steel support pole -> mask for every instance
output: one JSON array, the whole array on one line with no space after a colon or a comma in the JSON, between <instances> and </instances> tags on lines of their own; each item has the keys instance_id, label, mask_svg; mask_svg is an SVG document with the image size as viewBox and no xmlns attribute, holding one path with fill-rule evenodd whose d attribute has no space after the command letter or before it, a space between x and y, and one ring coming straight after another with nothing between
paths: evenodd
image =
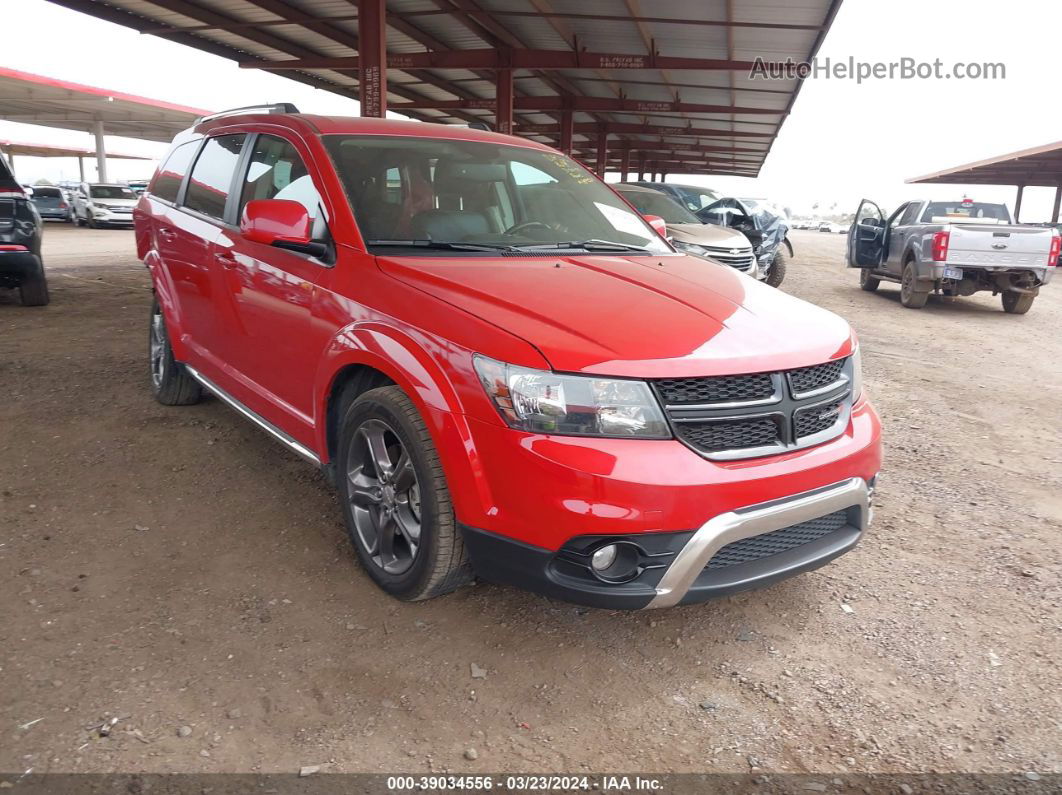
<instances>
[{"instance_id":1,"label":"steel support pole","mask_svg":"<svg viewBox=\"0 0 1062 795\"><path fill-rule=\"evenodd\" d=\"M645 177L646 163L645 153L639 153L638 158L638 181L644 181Z\"/></svg>"},{"instance_id":2,"label":"steel support pole","mask_svg":"<svg viewBox=\"0 0 1062 795\"><path fill-rule=\"evenodd\" d=\"M104 183L108 182L106 159L106 153L104 137L104 126L102 120L96 120L94 127L97 167L97 177L100 182Z\"/></svg>"},{"instance_id":3,"label":"steel support pole","mask_svg":"<svg viewBox=\"0 0 1062 795\"><path fill-rule=\"evenodd\" d=\"M1016 223L1020 223L1020 218L1023 196L1025 185L1018 185L1017 190L1016 201L1014 215L1014 219Z\"/></svg>"},{"instance_id":4,"label":"steel support pole","mask_svg":"<svg viewBox=\"0 0 1062 795\"><path fill-rule=\"evenodd\" d=\"M620 181L623 182L627 180L630 169L630 148L625 148L622 153L621 158L620 173Z\"/></svg>"},{"instance_id":5,"label":"steel support pole","mask_svg":"<svg viewBox=\"0 0 1062 795\"><path fill-rule=\"evenodd\" d=\"M361 116L381 118L386 117L387 105L386 30L386 17L385 0L358 0L359 89Z\"/></svg>"},{"instance_id":6,"label":"steel support pole","mask_svg":"<svg viewBox=\"0 0 1062 795\"><path fill-rule=\"evenodd\" d=\"M496 72L496 132L509 135L513 134L513 70L503 69Z\"/></svg>"},{"instance_id":7,"label":"steel support pole","mask_svg":"<svg viewBox=\"0 0 1062 795\"><path fill-rule=\"evenodd\" d=\"M570 156L573 148L573 134L574 130L573 119L573 111L563 111L561 117L560 142L560 147L561 151Z\"/></svg>"},{"instance_id":8,"label":"steel support pole","mask_svg":"<svg viewBox=\"0 0 1062 795\"><path fill-rule=\"evenodd\" d=\"M79 182L85 182L84 160L82 156L78 156L77 158L79 169Z\"/></svg>"},{"instance_id":9,"label":"steel support pole","mask_svg":"<svg viewBox=\"0 0 1062 795\"><path fill-rule=\"evenodd\" d=\"M607 169L607 152L608 154L607 132L603 127L598 136L595 169L596 173L603 178Z\"/></svg>"},{"instance_id":10,"label":"steel support pole","mask_svg":"<svg viewBox=\"0 0 1062 795\"><path fill-rule=\"evenodd\" d=\"M1060 185L1056 188L1053 206L1051 222L1054 223L1058 223L1060 214L1060 208L1062 208L1062 185Z\"/></svg>"}]
</instances>

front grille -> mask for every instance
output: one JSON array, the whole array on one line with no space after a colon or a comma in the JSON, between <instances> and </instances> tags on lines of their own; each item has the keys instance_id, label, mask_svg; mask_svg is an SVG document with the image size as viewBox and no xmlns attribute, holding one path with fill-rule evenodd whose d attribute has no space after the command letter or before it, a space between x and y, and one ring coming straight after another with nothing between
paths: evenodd
<instances>
[{"instance_id":1,"label":"front grille","mask_svg":"<svg viewBox=\"0 0 1062 795\"><path fill-rule=\"evenodd\" d=\"M743 250L736 254L732 253L732 249L727 247L722 247L704 246L707 256L716 261L742 271L748 271L752 266L754 261L752 250L750 249Z\"/></svg>"},{"instance_id":2,"label":"front grille","mask_svg":"<svg viewBox=\"0 0 1062 795\"><path fill-rule=\"evenodd\" d=\"M744 564L784 552L828 535L839 530L847 524L847 510L841 510L834 513L775 531L735 541L721 548L709 561L707 568L712 569Z\"/></svg>"},{"instance_id":3,"label":"front grille","mask_svg":"<svg viewBox=\"0 0 1062 795\"><path fill-rule=\"evenodd\" d=\"M796 411L794 418L795 435L798 439L816 434L828 429L836 423L844 410L844 401L830 403Z\"/></svg>"},{"instance_id":4,"label":"front grille","mask_svg":"<svg viewBox=\"0 0 1062 795\"><path fill-rule=\"evenodd\" d=\"M779 427L773 418L749 418L751 419L700 423L683 423L676 425L680 437L695 447L707 452L716 452L774 446L780 444Z\"/></svg>"},{"instance_id":5,"label":"front grille","mask_svg":"<svg viewBox=\"0 0 1062 795\"><path fill-rule=\"evenodd\" d=\"M710 378L688 378L662 379L654 382L665 403L672 404L721 403L752 401L766 399L772 397L775 390L770 374L761 373L757 374L718 377Z\"/></svg>"},{"instance_id":6,"label":"front grille","mask_svg":"<svg viewBox=\"0 0 1062 795\"><path fill-rule=\"evenodd\" d=\"M778 453L824 442L842 433L847 424L851 410L850 384L852 376L850 358L787 371L721 376L659 379L651 382L664 407L676 436L686 444L709 458L727 460Z\"/></svg>"},{"instance_id":7,"label":"front grille","mask_svg":"<svg viewBox=\"0 0 1062 795\"><path fill-rule=\"evenodd\" d=\"M812 391L836 382L840 377L845 360L836 360L819 365L789 371L788 375L794 393L804 393Z\"/></svg>"}]
</instances>

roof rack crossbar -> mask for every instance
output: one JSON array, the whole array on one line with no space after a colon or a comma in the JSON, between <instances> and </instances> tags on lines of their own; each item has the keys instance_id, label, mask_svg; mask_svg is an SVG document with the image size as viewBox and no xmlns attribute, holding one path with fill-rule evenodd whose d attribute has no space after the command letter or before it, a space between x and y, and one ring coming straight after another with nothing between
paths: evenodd
<instances>
[{"instance_id":1,"label":"roof rack crossbar","mask_svg":"<svg viewBox=\"0 0 1062 795\"><path fill-rule=\"evenodd\" d=\"M299 113L298 108L292 103L283 102L285 103L262 104L239 107L222 111L201 117L196 120L196 124L222 117L256 111L272 114L284 114Z\"/></svg>"}]
</instances>

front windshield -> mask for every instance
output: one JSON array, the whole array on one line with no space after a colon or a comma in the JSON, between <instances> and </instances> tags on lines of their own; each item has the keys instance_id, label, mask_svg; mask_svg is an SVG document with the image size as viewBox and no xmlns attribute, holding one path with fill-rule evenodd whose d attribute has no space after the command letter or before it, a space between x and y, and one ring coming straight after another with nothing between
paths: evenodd
<instances>
[{"instance_id":1,"label":"front windshield","mask_svg":"<svg viewBox=\"0 0 1062 795\"><path fill-rule=\"evenodd\" d=\"M557 152L490 143L403 136L328 135L323 138L347 194L362 235L372 251L426 243L440 249L450 246L461 251L560 247L661 254L671 251L650 226L611 190L578 163Z\"/></svg>"},{"instance_id":2,"label":"front windshield","mask_svg":"<svg viewBox=\"0 0 1062 795\"><path fill-rule=\"evenodd\" d=\"M629 190L620 188L619 193L643 215L655 215L661 217L668 224L700 224L699 219L671 198L662 193L650 190Z\"/></svg>"},{"instance_id":3,"label":"front windshield","mask_svg":"<svg viewBox=\"0 0 1062 795\"><path fill-rule=\"evenodd\" d=\"M90 197L96 199L135 199L138 197L129 188L118 186L99 185L90 187Z\"/></svg>"}]
</instances>

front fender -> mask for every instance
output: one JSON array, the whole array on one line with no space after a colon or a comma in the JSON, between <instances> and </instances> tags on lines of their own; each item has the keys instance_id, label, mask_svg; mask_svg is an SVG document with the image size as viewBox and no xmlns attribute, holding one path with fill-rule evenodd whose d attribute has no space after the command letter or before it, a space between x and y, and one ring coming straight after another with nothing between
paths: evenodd
<instances>
[{"instance_id":1,"label":"front fender","mask_svg":"<svg viewBox=\"0 0 1062 795\"><path fill-rule=\"evenodd\" d=\"M790 258L793 258L794 254L794 250L792 245L787 236L786 238L783 239L784 246L785 245L788 252Z\"/></svg>"},{"instance_id":2,"label":"front fender","mask_svg":"<svg viewBox=\"0 0 1062 795\"><path fill-rule=\"evenodd\" d=\"M317 415L315 446L323 463L328 463L329 453L327 434L328 403L337 378L349 366L368 366L386 375L410 397L425 421L440 458L457 516L479 513L492 503L466 416L466 408L473 392L460 383L470 384L467 377L472 373L471 352L450 348L437 351L441 358L429 353L430 340L417 338L410 332L380 321L353 323L337 332L326 350L315 381ZM481 391L477 397L485 401L485 395ZM496 414L495 421L502 424Z\"/></svg>"}]
</instances>

